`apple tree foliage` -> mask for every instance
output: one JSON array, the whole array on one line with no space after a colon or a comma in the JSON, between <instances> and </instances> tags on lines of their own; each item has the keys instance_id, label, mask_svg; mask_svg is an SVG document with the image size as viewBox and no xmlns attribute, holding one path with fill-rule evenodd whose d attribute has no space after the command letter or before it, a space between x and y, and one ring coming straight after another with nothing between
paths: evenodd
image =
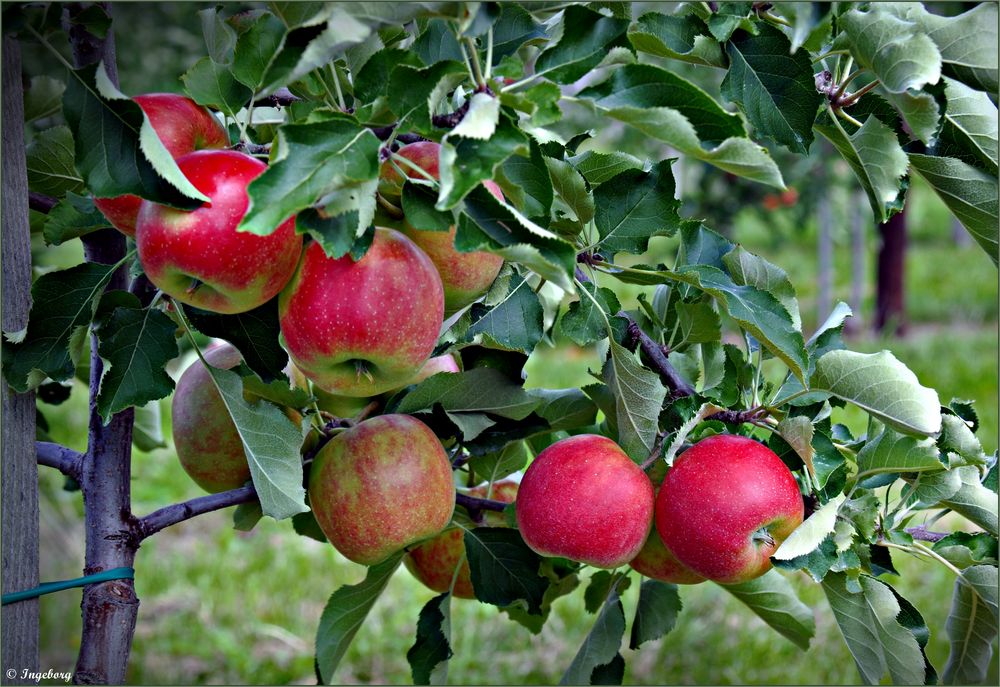
<instances>
[{"instance_id":1,"label":"apple tree foliage","mask_svg":"<svg viewBox=\"0 0 1000 687\"><path fill-rule=\"evenodd\" d=\"M531 456L566 434L596 432L616 440L634 461L662 470L690 441L724 431L750 435L769 445L795 473L807 500L807 518L774 555L775 572L726 589L783 636L805 650L814 632L813 612L799 600L783 575L799 570L820 584L865 683L982 682L997 634L997 457L984 454L971 401L943 401L888 351L867 355L847 349L840 332L851 310L841 302L815 332L803 332L794 286L782 269L680 212L671 158L642 159L590 143L615 121L684 156L770 187L783 188L782 172L763 143L804 155L819 137L829 141L854 172L878 223L902 209L912 173L924 178L992 259L997 261L997 5L986 2L954 17L937 16L918 3L835 3L825 15L809 3L690 3L638 13L628 2L279 3L234 15L225 6L200 11L206 54L179 77L185 94L224 117L235 147L266 158L269 167L249 188L251 203L240 230L263 234L294 213L297 228L334 256L363 256L375 227L400 221L377 198L379 166L399 141L429 139L442 145L440 180L410 178L402 189L401 210L417 229L456 230L457 250L495 252L508 262L484 298L444 322L437 352L458 352L465 371L438 375L394 394L384 411L415 414L435 430L470 483L503 478L524 468ZM246 314L178 313L159 297L146 306L129 293L105 289L116 266L90 262L37 277L28 329L4 334L3 376L18 392L70 379L81 363L88 331L96 331L105 371L94 401L101 418L169 396L174 384L163 368L180 353L176 339L185 328L228 340L242 352L245 366L212 374L243 437L259 501L236 509L237 526L250 529L260 517L291 518L297 533L320 538L303 491L302 436L275 406L296 407L320 427L308 393L289 388L274 301ZM132 194L187 208L202 200L161 145L139 107L118 91L102 65L34 77L26 94L26 120L56 122L35 134L27 152L30 189L58 200L48 215L32 217L47 244L58 245L107 226L90 197ZM473 527L477 513L457 508L477 598L538 633L556 597L581 592L595 620L562 680L571 684L621 682L625 633L633 650L666 634L684 618L677 587L620 571L588 573L568 560L542 558L525 546L515 527ZM363 582L332 591L316 636L316 669L322 682L335 682L338 662L400 562L399 555L371 568ZM603 363L583 389L524 389L522 368L536 347L553 345L555 334L602 352ZM929 629L920 614L883 576L894 572L893 555L915 555L956 575L946 627ZM415 642L408 656L416 683L443 683L451 653L450 594L434 597L415 619ZM24 40L52 44L59 24L45 7L4 12ZM635 264L653 237L678 236L678 255L665 263ZM831 420L831 410L847 403L869 414L868 430L859 436ZM923 654L929 631L946 633L952 644L947 665L934 667ZM963 531L932 533L917 524L949 510L969 521ZM617 283L644 286L637 309L622 310ZM762 380L760 363L774 357L788 370L779 385ZM635 616L627 619L619 596L631 582L641 585ZM93 11L88 29L108 32L108 15ZM500 202L480 185L491 178L507 198ZM142 269L131 253L124 260L135 277ZM694 84L690 64L709 76ZM585 119L594 130L571 129Z\"/></svg>"}]
</instances>

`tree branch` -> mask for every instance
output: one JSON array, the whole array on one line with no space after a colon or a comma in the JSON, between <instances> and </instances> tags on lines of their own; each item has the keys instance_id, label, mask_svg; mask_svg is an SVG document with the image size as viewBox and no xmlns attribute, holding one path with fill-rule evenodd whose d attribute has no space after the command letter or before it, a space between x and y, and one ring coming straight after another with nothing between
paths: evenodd
<instances>
[{"instance_id":1,"label":"tree branch","mask_svg":"<svg viewBox=\"0 0 1000 687\"><path fill-rule=\"evenodd\" d=\"M83 454L55 442L35 442L38 464L58 470L63 474L79 481L83 459Z\"/></svg>"},{"instance_id":2,"label":"tree branch","mask_svg":"<svg viewBox=\"0 0 1000 687\"><path fill-rule=\"evenodd\" d=\"M695 391L679 374L669 362L666 354L663 349L644 332L640 329L637 323L624 311L620 311L617 316L624 318L628 321L628 332L630 341L630 348L634 351L636 343L649 360L653 368L657 370L669 389L673 398L679 398L693 395Z\"/></svg>"},{"instance_id":3,"label":"tree branch","mask_svg":"<svg viewBox=\"0 0 1000 687\"><path fill-rule=\"evenodd\" d=\"M29 191L29 208L36 211L47 215L55 206L58 202L57 198L33 191Z\"/></svg>"},{"instance_id":4,"label":"tree branch","mask_svg":"<svg viewBox=\"0 0 1000 687\"><path fill-rule=\"evenodd\" d=\"M464 507L473 513L484 510L488 510L498 512L504 511L509 504L505 502L489 499L475 497L460 493L456 493L456 504Z\"/></svg>"},{"instance_id":5,"label":"tree branch","mask_svg":"<svg viewBox=\"0 0 1000 687\"><path fill-rule=\"evenodd\" d=\"M257 499L257 493L252 485L247 485L240 488L200 497L184 502L167 506L138 519L136 526L136 534L138 542L168 527L200 515L244 503L248 503Z\"/></svg>"},{"instance_id":6,"label":"tree branch","mask_svg":"<svg viewBox=\"0 0 1000 687\"><path fill-rule=\"evenodd\" d=\"M933 542L937 542L949 536L947 533L936 532L928 530L927 528L921 525L916 527L906 528L904 531L911 535L914 539L919 540Z\"/></svg>"}]
</instances>

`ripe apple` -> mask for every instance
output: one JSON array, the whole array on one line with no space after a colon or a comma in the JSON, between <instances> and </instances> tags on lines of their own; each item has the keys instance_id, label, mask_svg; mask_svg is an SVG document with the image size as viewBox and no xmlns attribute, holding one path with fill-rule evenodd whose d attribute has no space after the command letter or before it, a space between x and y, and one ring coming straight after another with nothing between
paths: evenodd
<instances>
[{"instance_id":1,"label":"ripe apple","mask_svg":"<svg viewBox=\"0 0 1000 687\"><path fill-rule=\"evenodd\" d=\"M207 195L212 201L190 211L143 201L136 224L136 240L139 258L147 276L161 290L181 302L212 311L227 314L245 312L261 305L279 293L293 275L301 253L302 237L294 232L294 216L285 221L268 237L235 230L248 208L247 185L267 168L263 163L248 155L234 151L205 150L187 154L176 160L179 168L198 190Z\"/></svg>"},{"instance_id":2,"label":"ripe apple","mask_svg":"<svg viewBox=\"0 0 1000 687\"><path fill-rule=\"evenodd\" d=\"M177 158L196 150L225 148L229 143L229 138L224 128L212 114L189 98L171 93L149 93L132 98L146 114L154 130L172 157ZM118 231L134 237L136 220L142 201L138 196L128 194L110 198L94 198L95 205Z\"/></svg>"},{"instance_id":3,"label":"ripe apple","mask_svg":"<svg viewBox=\"0 0 1000 687\"><path fill-rule=\"evenodd\" d=\"M483 251L463 253L456 250L453 244L457 227L453 226L447 231L418 230L404 222L404 232L427 253L439 271L444 288L446 313L452 313L472 302L486 291L496 278L503 263L502 257ZM401 147L397 154L413 162L435 179L439 179L439 143L429 142L412 143ZM404 182L391 160L382 163L380 173L382 181L378 190L390 199L398 202ZM501 202L504 198L499 186L488 179L482 183ZM424 178L417 171L400 162L399 167L411 178Z\"/></svg>"},{"instance_id":4,"label":"ripe apple","mask_svg":"<svg viewBox=\"0 0 1000 687\"><path fill-rule=\"evenodd\" d=\"M194 481L206 491L217 492L237 488L252 479L242 441L227 409L207 369L200 359L196 359L184 372L177 383L172 400L172 430L176 452L183 468ZM233 346L226 344L212 347L203 354L210 365L221 369L231 369L240 363L241 355Z\"/></svg>"},{"instance_id":5,"label":"ripe apple","mask_svg":"<svg viewBox=\"0 0 1000 687\"><path fill-rule=\"evenodd\" d=\"M323 391L341 396L370 397L406 384L428 360L437 340L443 317L443 295L440 277L429 259L411 240L394 230L377 227L372 245L360 261L355 261L348 255L335 259L328 259L319 243L312 243L306 248L299 268L279 298L280 324L286 349L295 365Z\"/></svg>"},{"instance_id":6,"label":"ripe apple","mask_svg":"<svg viewBox=\"0 0 1000 687\"><path fill-rule=\"evenodd\" d=\"M335 548L350 560L366 565L378 564L396 551L439 534L448 525L454 509L455 493L450 462L440 442L428 427L411 416L395 414L371 418L337 435L319 451L312 465L309 483L309 500L319 526Z\"/></svg>"},{"instance_id":7,"label":"ripe apple","mask_svg":"<svg viewBox=\"0 0 1000 687\"><path fill-rule=\"evenodd\" d=\"M454 357L448 353L444 355L436 356L431 358L421 367L417 373L407 384L408 385L419 383L432 376L441 372L454 373L462 372Z\"/></svg>"},{"instance_id":8,"label":"ripe apple","mask_svg":"<svg viewBox=\"0 0 1000 687\"><path fill-rule=\"evenodd\" d=\"M471 572L468 562L465 558L464 530L455 526L410 550L404 560L407 569L421 582L431 590L441 593L449 590L456 568L462 563L454 584L453 595L458 598L471 599L475 597L471 581ZM486 485L474 487L467 492L471 496L482 498L490 498L507 503L514 502L519 484L508 479L494 484L491 492ZM506 523L502 513L486 512L484 515L486 527L504 527Z\"/></svg>"},{"instance_id":9,"label":"ripe apple","mask_svg":"<svg viewBox=\"0 0 1000 687\"><path fill-rule=\"evenodd\" d=\"M652 579L675 584L696 584L705 581L704 577L692 571L678 561L671 551L666 547L658 533L655 524L642 548L629 565L641 574Z\"/></svg>"},{"instance_id":10,"label":"ripe apple","mask_svg":"<svg viewBox=\"0 0 1000 687\"><path fill-rule=\"evenodd\" d=\"M770 557L785 539L803 520L803 501L795 478L778 456L764 445L750 438L734 435L715 435L702 440L680 455L666 474L656 501L656 527L665 545L685 567L711 580L728 584L744 582L764 574L771 566Z\"/></svg>"},{"instance_id":11,"label":"ripe apple","mask_svg":"<svg viewBox=\"0 0 1000 687\"><path fill-rule=\"evenodd\" d=\"M522 479L516 503L516 512L519 529L527 545L541 555L563 557L602 568L614 568L629 562L638 554L649 534L653 516L654 492L652 483L639 466L632 462L616 443L605 437L585 434L570 437L556 442L541 452L530 465Z\"/></svg>"}]
</instances>

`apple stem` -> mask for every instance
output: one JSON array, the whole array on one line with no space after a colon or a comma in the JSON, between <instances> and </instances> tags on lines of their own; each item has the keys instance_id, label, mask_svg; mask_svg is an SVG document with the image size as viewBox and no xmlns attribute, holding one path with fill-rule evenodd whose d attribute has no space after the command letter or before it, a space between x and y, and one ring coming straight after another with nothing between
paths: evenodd
<instances>
[{"instance_id":1,"label":"apple stem","mask_svg":"<svg viewBox=\"0 0 1000 687\"><path fill-rule=\"evenodd\" d=\"M385 209L388 214L395 219L403 219L405 215L402 209L398 207L389 201L381 194L377 192L376 199L378 204Z\"/></svg>"},{"instance_id":2,"label":"apple stem","mask_svg":"<svg viewBox=\"0 0 1000 687\"><path fill-rule=\"evenodd\" d=\"M766 528L761 528L753 533L751 539L756 543L762 543L768 546L775 546L775 541Z\"/></svg>"},{"instance_id":3,"label":"apple stem","mask_svg":"<svg viewBox=\"0 0 1000 687\"><path fill-rule=\"evenodd\" d=\"M197 278L192 278L190 284L184 292L189 295L193 294L205 283Z\"/></svg>"}]
</instances>

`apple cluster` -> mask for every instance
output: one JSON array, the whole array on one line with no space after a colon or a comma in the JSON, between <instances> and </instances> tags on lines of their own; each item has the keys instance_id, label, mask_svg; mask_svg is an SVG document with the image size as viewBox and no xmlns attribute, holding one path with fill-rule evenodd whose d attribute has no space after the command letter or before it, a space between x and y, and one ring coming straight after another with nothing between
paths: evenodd
<instances>
[{"instance_id":1,"label":"apple cluster","mask_svg":"<svg viewBox=\"0 0 1000 687\"><path fill-rule=\"evenodd\" d=\"M317 241L304 245L291 216L266 236L236 230L249 206L248 186L267 166L252 156L226 148L229 136L212 114L185 97L153 93L135 98L182 172L210 201L189 211L126 196L94 200L115 228L135 238L140 262L150 281L175 301L222 314L246 312L277 296L282 340L291 360L287 372L294 386L311 390L320 410L340 418L363 416L382 395L439 373L460 371L453 356L431 357L444 318L479 298L499 274L503 259L485 252L461 253L454 248L455 226L446 231L419 230L402 218L400 229L376 228L371 246L361 259L329 257ZM767 572L773 551L803 519L803 503L794 476L773 452L750 438L724 434L704 439L678 457L659 486L608 437L580 434L558 441L539 453L521 479L472 489L469 494L515 504L517 525L527 545L541 555L564 558L605 569L628 565L646 576L672 583L742 582ZM406 548L406 567L429 588L469 599L474 596L461 528L450 528L456 496L451 464L440 441L426 425L411 416L389 413L353 423L317 451L310 467L308 497L316 521L333 546L350 560L371 566ZM198 485L212 493L238 487L251 479L241 439L205 366L197 360L180 377L173 399L174 441L181 465ZM399 205L405 179L439 179L439 145L431 141L407 144L381 166L379 191L386 203ZM228 369L240 364L240 353L228 343L207 349L204 359L215 368ZM482 525L505 526L503 516L487 514ZM499 187L486 180L487 190L503 201ZM304 418L289 408L285 414L298 425Z\"/></svg>"}]
</instances>

